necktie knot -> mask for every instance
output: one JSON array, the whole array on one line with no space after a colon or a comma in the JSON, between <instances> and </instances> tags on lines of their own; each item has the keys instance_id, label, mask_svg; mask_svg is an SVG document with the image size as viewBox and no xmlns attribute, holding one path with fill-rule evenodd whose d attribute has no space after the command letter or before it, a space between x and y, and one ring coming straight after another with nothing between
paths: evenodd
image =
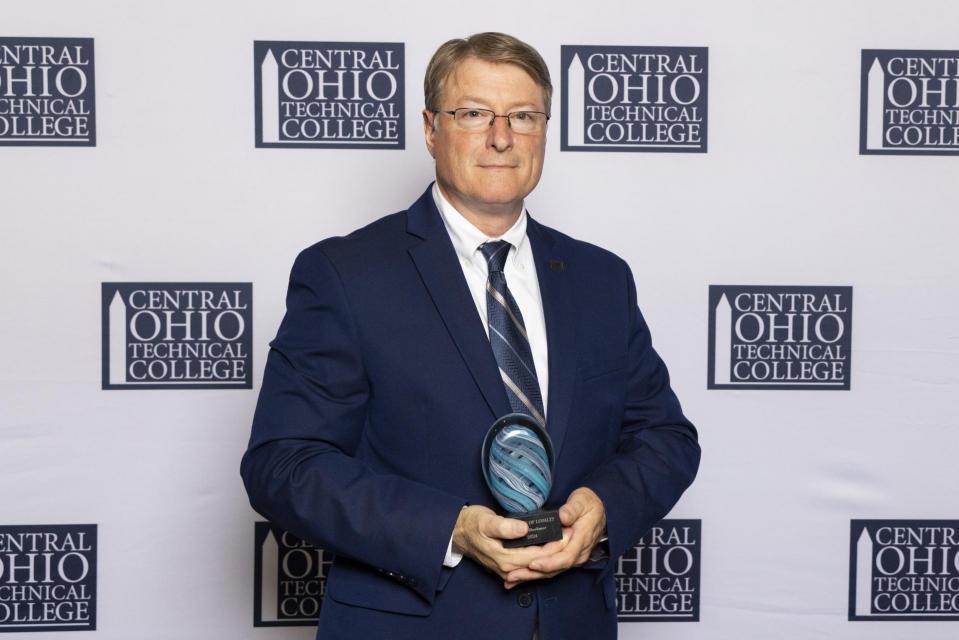
<instances>
[{"instance_id":1,"label":"necktie knot","mask_svg":"<svg viewBox=\"0 0 959 640\"><path fill-rule=\"evenodd\" d=\"M504 240L487 242L481 245L480 249L487 260L489 273L502 272L509 252L510 243Z\"/></svg>"}]
</instances>

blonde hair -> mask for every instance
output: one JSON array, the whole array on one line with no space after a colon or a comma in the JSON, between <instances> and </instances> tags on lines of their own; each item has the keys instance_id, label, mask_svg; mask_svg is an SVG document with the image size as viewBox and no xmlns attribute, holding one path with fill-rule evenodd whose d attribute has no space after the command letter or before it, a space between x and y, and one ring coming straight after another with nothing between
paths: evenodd
<instances>
[{"instance_id":1,"label":"blonde hair","mask_svg":"<svg viewBox=\"0 0 959 640\"><path fill-rule=\"evenodd\" d=\"M440 101L444 83L459 63L469 57L474 57L488 62L513 64L523 69L543 89L545 109L548 114L551 108L552 86L548 68L542 57L533 47L510 35L496 32L485 32L472 35L467 38L453 39L446 42L437 49L427 67L424 82L425 105L428 110L437 111L441 109Z\"/></svg>"}]
</instances>

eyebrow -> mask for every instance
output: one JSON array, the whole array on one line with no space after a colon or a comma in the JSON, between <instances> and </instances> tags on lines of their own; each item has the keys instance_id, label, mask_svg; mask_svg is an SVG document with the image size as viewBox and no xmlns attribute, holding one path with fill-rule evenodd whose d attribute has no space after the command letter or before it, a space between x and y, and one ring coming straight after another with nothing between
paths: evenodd
<instances>
[{"instance_id":1,"label":"eyebrow","mask_svg":"<svg viewBox=\"0 0 959 640\"><path fill-rule=\"evenodd\" d=\"M520 110L527 111L539 111L540 107L531 102L518 102L516 103L512 103L512 106L508 107L506 111L516 111ZM472 102L482 106L476 108L485 108L492 109L489 103L484 99L471 96L464 96L460 99L464 102Z\"/></svg>"}]
</instances>

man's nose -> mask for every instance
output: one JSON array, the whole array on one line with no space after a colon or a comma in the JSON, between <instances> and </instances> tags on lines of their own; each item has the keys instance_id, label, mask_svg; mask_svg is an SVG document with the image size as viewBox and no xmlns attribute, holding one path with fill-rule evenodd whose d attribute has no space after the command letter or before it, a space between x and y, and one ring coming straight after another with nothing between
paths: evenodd
<instances>
[{"instance_id":1,"label":"man's nose","mask_svg":"<svg viewBox=\"0 0 959 640\"><path fill-rule=\"evenodd\" d=\"M488 133L488 139L487 144L500 152L508 150L512 147L513 139L513 133L506 116L496 116Z\"/></svg>"}]
</instances>

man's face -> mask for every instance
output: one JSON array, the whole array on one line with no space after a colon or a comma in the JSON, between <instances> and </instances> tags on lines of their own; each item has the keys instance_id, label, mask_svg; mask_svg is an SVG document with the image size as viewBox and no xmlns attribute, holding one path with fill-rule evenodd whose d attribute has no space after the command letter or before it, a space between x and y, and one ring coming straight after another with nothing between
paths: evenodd
<instances>
[{"instance_id":1,"label":"man's face","mask_svg":"<svg viewBox=\"0 0 959 640\"><path fill-rule=\"evenodd\" d=\"M541 175L545 149L545 131L532 135L515 134L510 128L506 118L496 118L492 127L478 132L463 131L450 114L424 112L426 144L435 160L437 179L445 194L458 209L464 208L477 213L518 213L523 199L537 184ZM543 91L525 71L516 65L505 63L492 63L471 57L461 62L445 80L440 110L449 111L463 107L488 109L502 115L515 111L545 111Z\"/></svg>"}]
</instances>

